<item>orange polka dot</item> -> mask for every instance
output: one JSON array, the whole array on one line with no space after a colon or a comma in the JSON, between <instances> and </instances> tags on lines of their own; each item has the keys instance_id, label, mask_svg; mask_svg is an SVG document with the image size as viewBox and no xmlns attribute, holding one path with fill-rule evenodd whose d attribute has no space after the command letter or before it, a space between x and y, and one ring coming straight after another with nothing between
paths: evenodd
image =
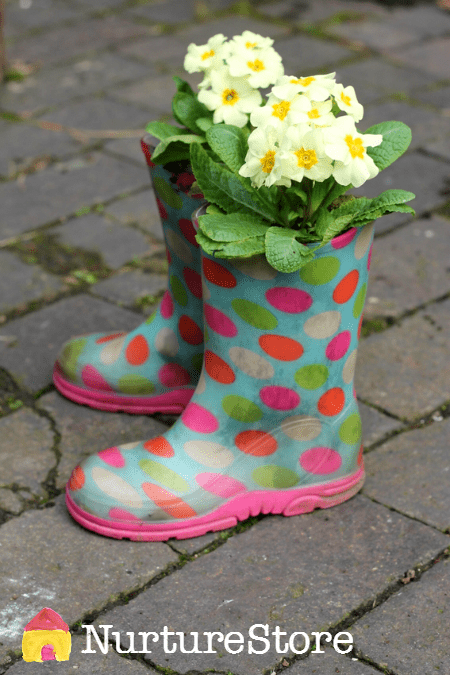
<instances>
[{"instance_id":1,"label":"orange polka dot","mask_svg":"<svg viewBox=\"0 0 450 675\"><path fill-rule=\"evenodd\" d=\"M223 384L229 384L235 381L235 375L231 367L221 358L212 352L208 350L206 350L204 356L205 369L209 376L216 381Z\"/></svg>"},{"instance_id":2,"label":"orange polka dot","mask_svg":"<svg viewBox=\"0 0 450 675\"><path fill-rule=\"evenodd\" d=\"M276 440L268 432L253 430L247 430L239 433L235 438L235 444L244 453L255 456L265 456L273 454L277 449L278 445Z\"/></svg>"},{"instance_id":3,"label":"orange polka dot","mask_svg":"<svg viewBox=\"0 0 450 675\"><path fill-rule=\"evenodd\" d=\"M363 315L361 315L359 322L357 333L357 337L358 341L360 339L361 331L362 327Z\"/></svg>"},{"instance_id":4,"label":"orange polka dot","mask_svg":"<svg viewBox=\"0 0 450 675\"><path fill-rule=\"evenodd\" d=\"M181 316L178 324L178 328L181 336L184 341L189 344L194 345L200 345L203 341L203 333L199 326L189 317L186 315Z\"/></svg>"},{"instance_id":5,"label":"orange polka dot","mask_svg":"<svg viewBox=\"0 0 450 675\"><path fill-rule=\"evenodd\" d=\"M146 339L141 335L136 335L130 342L127 347L125 352L125 356L128 363L132 365L141 365L148 359L150 352Z\"/></svg>"},{"instance_id":6,"label":"orange polka dot","mask_svg":"<svg viewBox=\"0 0 450 675\"><path fill-rule=\"evenodd\" d=\"M180 498L166 490L156 485L149 483L143 483L142 488L149 498L154 502L156 506L164 511L172 517L180 519L193 517L197 515L194 509L193 509Z\"/></svg>"},{"instance_id":7,"label":"orange polka dot","mask_svg":"<svg viewBox=\"0 0 450 675\"><path fill-rule=\"evenodd\" d=\"M357 461L358 466L362 466L363 462L363 449L364 451L363 445L361 445L358 456Z\"/></svg>"},{"instance_id":8,"label":"orange polka dot","mask_svg":"<svg viewBox=\"0 0 450 675\"><path fill-rule=\"evenodd\" d=\"M164 457L171 457L175 454L173 449L170 443L162 436L158 436L154 438L144 442L143 447L152 454Z\"/></svg>"},{"instance_id":9,"label":"orange polka dot","mask_svg":"<svg viewBox=\"0 0 450 675\"><path fill-rule=\"evenodd\" d=\"M355 269L348 273L339 283L334 290L333 295L333 299L336 303L341 304L345 303L350 299L354 292L357 286L359 278L359 272Z\"/></svg>"},{"instance_id":10,"label":"orange polka dot","mask_svg":"<svg viewBox=\"0 0 450 675\"><path fill-rule=\"evenodd\" d=\"M102 337L96 340L96 344L101 344L122 336L126 334L127 333L121 332L117 333L116 333Z\"/></svg>"},{"instance_id":11,"label":"orange polka dot","mask_svg":"<svg viewBox=\"0 0 450 675\"><path fill-rule=\"evenodd\" d=\"M341 412L344 406L345 400L345 396L343 390L339 387L335 387L330 389L322 395L318 402L318 409L321 414L328 416L333 416Z\"/></svg>"},{"instance_id":12,"label":"orange polka dot","mask_svg":"<svg viewBox=\"0 0 450 675\"><path fill-rule=\"evenodd\" d=\"M68 486L69 490L74 491L82 488L84 484L85 480L85 475L82 467L78 465L73 470L70 478L68 482Z\"/></svg>"},{"instance_id":13,"label":"orange polka dot","mask_svg":"<svg viewBox=\"0 0 450 675\"><path fill-rule=\"evenodd\" d=\"M237 284L236 280L233 274L217 262L204 258L203 259L203 269L206 279L217 286L228 288L234 288Z\"/></svg>"},{"instance_id":14,"label":"orange polka dot","mask_svg":"<svg viewBox=\"0 0 450 675\"><path fill-rule=\"evenodd\" d=\"M264 335L259 338L259 344L264 351L270 356L278 360L285 361L292 361L301 357L304 351L302 345L298 342L290 338L276 335Z\"/></svg>"}]
</instances>

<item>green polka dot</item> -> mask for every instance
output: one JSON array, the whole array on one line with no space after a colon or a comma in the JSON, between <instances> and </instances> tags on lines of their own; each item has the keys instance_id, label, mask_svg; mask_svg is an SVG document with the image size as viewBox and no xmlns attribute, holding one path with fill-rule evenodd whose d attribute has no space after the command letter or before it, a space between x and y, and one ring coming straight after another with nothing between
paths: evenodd
<instances>
[{"instance_id":1,"label":"green polka dot","mask_svg":"<svg viewBox=\"0 0 450 675\"><path fill-rule=\"evenodd\" d=\"M203 353L198 353L200 354L196 354L191 358L191 362L194 369L200 373L200 372L202 368L203 360Z\"/></svg>"},{"instance_id":2,"label":"green polka dot","mask_svg":"<svg viewBox=\"0 0 450 675\"><path fill-rule=\"evenodd\" d=\"M187 492L190 488L189 483L177 473L160 463L150 459L144 459L139 461L140 468L154 480L161 484L168 489L179 492Z\"/></svg>"},{"instance_id":3,"label":"green polka dot","mask_svg":"<svg viewBox=\"0 0 450 675\"><path fill-rule=\"evenodd\" d=\"M179 194L176 193L166 182L163 178L157 177L153 179L153 186L155 191L160 198L169 206L176 209L181 209L183 205L182 199Z\"/></svg>"},{"instance_id":4,"label":"green polka dot","mask_svg":"<svg viewBox=\"0 0 450 675\"><path fill-rule=\"evenodd\" d=\"M132 395L145 395L153 393L155 387L151 381L140 375L130 373L119 378L118 383L118 387L121 392Z\"/></svg>"},{"instance_id":5,"label":"green polka dot","mask_svg":"<svg viewBox=\"0 0 450 675\"><path fill-rule=\"evenodd\" d=\"M147 324L147 325L152 323L156 316L157 312L157 310L155 310L145 321L144 323Z\"/></svg>"},{"instance_id":6,"label":"green polka dot","mask_svg":"<svg viewBox=\"0 0 450 675\"><path fill-rule=\"evenodd\" d=\"M69 342L64 348L60 358L60 362L63 368L65 375L70 377L72 379L76 379L76 371L78 359L83 351L87 341L84 337L81 339L76 339Z\"/></svg>"},{"instance_id":7,"label":"green polka dot","mask_svg":"<svg viewBox=\"0 0 450 675\"><path fill-rule=\"evenodd\" d=\"M207 327L205 324L204 329L204 343L208 342L209 340L209 332Z\"/></svg>"},{"instance_id":8,"label":"green polka dot","mask_svg":"<svg viewBox=\"0 0 450 675\"><path fill-rule=\"evenodd\" d=\"M261 330L269 330L273 329L278 325L278 321L274 315L270 311L255 303L244 299L237 298L231 301L231 305L240 318L242 319L247 323Z\"/></svg>"},{"instance_id":9,"label":"green polka dot","mask_svg":"<svg viewBox=\"0 0 450 675\"><path fill-rule=\"evenodd\" d=\"M338 258L331 256L320 258L311 261L301 268L299 273L302 280L312 285L323 285L331 281L335 277L339 270L340 266L340 262Z\"/></svg>"},{"instance_id":10,"label":"green polka dot","mask_svg":"<svg viewBox=\"0 0 450 675\"><path fill-rule=\"evenodd\" d=\"M356 297L355 302L353 308L353 314L354 318L358 318L361 314L364 306L365 298L367 289L367 285L365 282L361 287Z\"/></svg>"},{"instance_id":11,"label":"green polka dot","mask_svg":"<svg viewBox=\"0 0 450 675\"><path fill-rule=\"evenodd\" d=\"M252 477L255 482L262 487L280 489L289 488L294 486L300 481L297 473L287 468L274 465L267 465L256 468L252 473Z\"/></svg>"},{"instance_id":12,"label":"green polka dot","mask_svg":"<svg viewBox=\"0 0 450 675\"><path fill-rule=\"evenodd\" d=\"M181 306L186 306L188 302L188 298L186 290L178 277L173 274L170 278L170 285L175 301Z\"/></svg>"},{"instance_id":13,"label":"green polka dot","mask_svg":"<svg viewBox=\"0 0 450 675\"><path fill-rule=\"evenodd\" d=\"M309 390L313 390L322 386L327 380L329 373L328 368L324 365L307 365L296 371L294 378L298 385L303 388Z\"/></svg>"},{"instance_id":14,"label":"green polka dot","mask_svg":"<svg viewBox=\"0 0 450 675\"><path fill-rule=\"evenodd\" d=\"M263 414L259 407L251 401L241 396L235 395L227 395L222 401L222 406L227 415L233 419L242 422L254 422L262 418Z\"/></svg>"},{"instance_id":15,"label":"green polka dot","mask_svg":"<svg viewBox=\"0 0 450 675\"><path fill-rule=\"evenodd\" d=\"M347 418L341 425L339 429L339 436L342 441L348 444L354 444L359 442L361 438L362 430L361 418L358 413L354 413Z\"/></svg>"}]
</instances>

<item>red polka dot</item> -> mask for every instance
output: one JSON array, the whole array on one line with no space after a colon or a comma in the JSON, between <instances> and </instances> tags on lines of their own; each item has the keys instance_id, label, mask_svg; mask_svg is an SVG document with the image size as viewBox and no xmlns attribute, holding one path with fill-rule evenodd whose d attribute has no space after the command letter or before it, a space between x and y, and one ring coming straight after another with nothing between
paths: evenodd
<instances>
[{"instance_id":1,"label":"red polka dot","mask_svg":"<svg viewBox=\"0 0 450 675\"><path fill-rule=\"evenodd\" d=\"M171 296L168 290L166 290L163 296L160 306L160 312L164 319L169 319L173 315L174 307L173 301Z\"/></svg>"},{"instance_id":2,"label":"red polka dot","mask_svg":"<svg viewBox=\"0 0 450 675\"><path fill-rule=\"evenodd\" d=\"M99 372L99 371L90 365L86 365L83 369L81 374L81 378L84 384L88 387L92 389L110 392L114 390L112 388Z\"/></svg>"},{"instance_id":3,"label":"red polka dot","mask_svg":"<svg viewBox=\"0 0 450 675\"><path fill-rule=\"evenodd\" d=\"M204 362L206 371L211 378L220 383L225 384L230 384L235 381L235 375L231 367L221 358L212 352L213 351L206 350L204 356Z\"/></svg>"},{"instance_id":4,"label":"red polka dot","mask_svg":"<svg viewBox=\"0 0 450 675\"><path fill-rule=\"evenodd\" d=\"M177 496L166 490L156 485L149 483L143 483L142 488L149 498L154 502L156 506L164 511L169 515L174 518L180 519L193 517L197 515L194 509Z\"/></svg>"},{"instance_id":5,"label":"red polka dot","mask_svg":"<svg viewBox=\"0 0 450 675\"><path fill-rule=\"evenodd\" d=\"M235 444L243 453L255 456L265 456L273 454L277 450L278 444L274 437L267 432L255 430L247 430L239 433L235 438Z\"/></svg>"},{"instance_id":6,"label":"red polka dot","mask_svg":"<svg viewBox=\"0 0 450 675\"><path fill-rule=\"evenodd\" d=\"M186 315L182 315L178 323L178 329L181 336L183 340L187 343L191 345L200 345L203 341L203 333L199 326L189 317Z\"/></svg>"},{"instance_id":7,"label":"red polka dot","mask_svg":"<svg viewBox=\"0 0 450 675\"><path fill-rule=\"evenodd\" d=\"M361 466L363 463L363 453L364 449L362 444L359 450L357 461L358 466Z\"/></svg>"},{"instance_id":8,"label":"red polka dot","mask_svg":"<svg viewBox=\"0 0 450 675\"><path fill-rule=\"evenodd\" d=\"M373 247L373 243L372 243L369 251L367 263L367 269L370 270L371 260Z\"/></svg>"},{"instance_id":9,"label":"red polka dot","mask_svg":"<svg viewBox=\"0 0 450 675\"><path fill-rule=\"evenodd\" d=\"M223 313L205 302L204 304L204 309L205 319L209 327L215 332L224 337L235 337L238 332L237 328L232 320Z\"/></svg>"},{"instance_id":10,"label":"red polka dot","mask_svg":"<svg viewBox=\"0 0 450 675\"><path fill-rule=\"evenodd\" d=\"M127 333L121 332L120 333L116 333L99 338L96 340L96 344L101 344L122 336L126 334Z\"/></svg>"},{"instance_id":11,"label":"red polka dot","mask_svg":"<svg viewBox=\"0 0 450 675\"><path fill-rule=\"evenodd\" d=\"M125 460L120 450L116 447L112 447L98 452L98 455L103 461L109 465L117 468L121 468L125 466Z\"/></svg>"},{"instance_id":12,"label":"red polka dot","mask_svg":"<svg viewBox=\"0 0 450 675\"><path fill-rule=\"evenodd\" d=\"M234 288L237 284L236 280L233 274L220 264L207 258L203 258L203 271L207 280L218 286L228 288Z\"/></svg>"},{"instance_id":13,"label":"red polka dot","mask_svg":"<svg viewBox=\"0 0 450 675\"><path fill-rule=\"evenodd\" d=\"M276 335L264 335L259 338L259 346L270 356L281 361L292 361L301 357L304 351L303 346L298 342L290 338Z\"/></svg>"},{"instance_id":14,"label":"red polka dot","mask_svg":"<svg viewBox=\"0 0 450 675\"><path fill-rule=\"evenodd\" d=\"M159 380L165 387L172 387L183 386L189 384L191 379L188 371L180 365L176 363L168 363L161 367L158 373Z\"/></svg>"},{"instance_id":15,"label":"red polka dot","mask_svg":"<svg viewBox=\"0 0 450 675\"><path fill-rule=\"evenodd\" d=\"M277 386L265 386L260 391L260 397L263 403L271 409L280 410L290 410L296 407L300 404L300 396L293 390L288 388Z\"/></svg>"},{"instance_id":16,"label":"red polka dot","mask_svg":"<svg viewBox=\"0 0 450 675\"><path fill-rule=\"evenodd\" d=\"M345 400L345 396L343 390L338 387L330 389L322 395L318 402L318 409L320 413L326 416L333 416L341 412L344 406Z\"/></svg>"},{"instance_id":17,"label":"red polka dot","mask_svg":"<svg viewBox=\"0 0 450 675\"><path fill-rule=\"evenodd\" d=\"M340 454L336 451L330 448L324 447L314 447L301 454L299 461L301 466L307 472L319 475L323 475L332 473L336 471L340 468L342 461Z\"/></svg>"},{"instance_id":18,"label":"red polka dot","mask_svg":"<svg viewBox=\"0 0 450 675\"><path fill-rule=\"evenodd\" d=\"M304 312L310 308L312 304L312 297L306 292L302 290L288 287L276 287L266 291L265 297L272 306L281 311L292 314Z\"/></svg>"},{"instance_id":19,"label":"red polka dot","mask_svg":"<svg viewBox=\"0 0 450 675\"><path fill-rule=\"evenodd\" d=\"M361 331L362 327L363 315L361 315L359 322L357 333L357 337L358 341L360 339Z\"/></svg>"},{"instance_id":20,"label":"red polka dot","mask_svg":"<svg viewBox=\"0 0 450 675\"><path fill-rule=\"evenodd\" d=\"M239 481L233 478L219 474L215 474L210 472L204 472L196 476L197 483L205 490L215 495L226 499L234 496L247 490L246 486Z\"/></svg>"},{"instance_id":21,"label":"red polka dot","mask_svg":"<svg viewBox=\"0 0 450 675\"><path fill-rule=\"evenodd\" d=\"M82 488L85 482L85 475L82 467L78 465L73 469L72 473L68 482L68 490L74 491Z\"/></svg>"},{"instance_id":22,"label":"red polka dot","mask_svg":"<svg viewBox=\"0 0 450 675\"><path fill-rule=\"evenodd\" d=\"M166 247L166 257L169 265L171 265L172 261L172 259L170 251L168 247Z\"/></svg>"},{"instance_id":23,"label":"red polka dot","mask_svg":"<svg viewBox=\"0 0 450 675\"><path fill-rule=\"evenodd\" d=\"M168 218L168 214L166 209L159 197L156 197L156 201L161 219L163 220L167 220Z\"/></svg>"},{"instance_id":24,"label":"red polka dot","mask_svg":"<svg viewBox=\"0 0 450 675\"><path fill-rule=\"evenodd\" d=\"M348 245L354 238L357 232L357 228L353 228L348 231L338 236L331 240L331 244L334 249L339 249L344 247Z\"/></svg>"},{"instance_id":25,"label":"red polka dot","mask_svg":"<svg viewBox=\"0 0 450 675\"><path fill-rule=\"evenodd\" d=\"M326 351L326 355L329 360L336 361L342 358L346 353L349 347L351 340L351 335L350 331L343 331L332 339L327 346Z\"/></svg>"},{"instance_id":26,"label":"red polka dot","mask_svg":"<svg viewBox=\"0 0 450 675\"><path fill-rule=\"evenodd\" d=\"M148 343L143 335L138 334L133 338L127 346L125 352L125 357L128 363L135 366L142 365L148 358L150 354Z\"/></svg>"},{"instance_id":27,"label":"red polka dot","mask_svg":"<svg viewBox=\"0 0 450 675\"><path fill-rule=\"evenodd\" d=\"M178 223L181 231L184 236L189 243L198 248L199 245L195 238L196 232L191 220L185 219L179 219Z\"/></svg>"},{"instance_id":28,"label":"red polka dot","mask_svg":"<svg viewBox=\"0 0 450 675\"><path fill-rule=\"evenodd\" d=\"M149 452L155 455L165 457L173 457L175 453L170 443L162 436L158 436L143 443L143 447Z\"/></svg>"},{"instance_id":29,"label":"red polka dot","mask_svg":"<svg viewBox=\"0 0 450 675\"><path fill-rule=\"evenodd\" d=\"M139 518L125 509L123 509L118 507L114 507L109 510L108 514L110 519L117 521L140 521L140 518Z\"/></svg>"},{"instance_id":30,"label":"red polka dot","mask_svg":"<svg viewBox=\"0 0 450 675\"><path fill-rule=\"evenodd\" d=\"M176 182L177 187L183 192L186 193L188 192L190 187L195 180L195 178L192 173L187 172L183 172L178 174Z\"/></svg>"},{"instance_id":31,"label":"red polka dot","mask_svg":"<svg viewBox=\"0 0 450 675\"><path fill-rule=\"evenodd\" d=\"M201 276L195 271L187 267L183 268L183 276L185 280L187 286L190 291L196 298L201 299L202 297L202 289Z\"/></svg>"},{"instance_id":32,"label":"red polka dot","mask_svg":"<svg viewBox=\"0 0 450 675\"><path fill-rule=\"evenodd\" d=\"M147 145L143 139L141 139L141 148L144 154L146 161L147 165L150 167L154 167L156 166L151 160L152 153L149 146Z\"/></svg>"},{"instance_id":33,"label":"red polka dot","mask_svg":"<svg viewBox=\"0 0 450 675\"><path fill-rule=\"evenodd\" d=\"M338 284L334 290L333 295L333 299L336 303L341 304L345 303L350 299L354 292L357 286L359 278L359 272L355 269L348 273Z\"/></svg>"},{"instance_id":34,"label":"red polka dot","mask_svg":"<svg viewBox=\"0 0 450 675\"><path fill-rule=\"evenodd\" d=\"M186 426L193 431L206 434L215 432L219 428L219 424L217 418L205 408L196 403L190 402L182 414L181 419Z\"/></svg>"}]
</instances>

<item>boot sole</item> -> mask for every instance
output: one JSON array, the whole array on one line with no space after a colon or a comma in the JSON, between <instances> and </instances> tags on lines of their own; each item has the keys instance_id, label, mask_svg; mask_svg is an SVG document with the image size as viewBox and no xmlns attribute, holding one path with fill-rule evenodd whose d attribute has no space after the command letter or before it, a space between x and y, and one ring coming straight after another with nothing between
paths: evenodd
<instances>
[{"instance_id":1,"label":"boot sole","mask_svg":"<svg viewBox=\"0 0 450 675\"><path fill-rule=\"evenodd\" d=\"M85 389L73 384L62 376L56 364L53 373L53 382L58 391L67 398L76 403L86 405L92 408L112 412L122 411L132 414L152 414L156 413L171 414L181 414L189 402L194 392L194 388L175 389L159 396L125 396L110 392Z\"/></svg>"},{"instance_id":2,"label":"boot sole","mask_svg":"<svg viewBox=\"0 0 450 675\"><path fill-rule=\"evenodd\" d=\"M116 523L91 515L74 503L66 487L66 504L69 512L74 519L85 528L102 535L117 539L128 539L134 541L165 541L170 538L183 539L201 536L210 531L218 531L236 526L239 521L262 514L280 514L286 516L302 515L318 508L330 508L351 498L362 488L365 477L364 468L362 464L356 473L346 478L320 485L288 490L260 490L238 495L208 514L183 521L156 524L144 523Z\"/></svg>"}]
</instances>

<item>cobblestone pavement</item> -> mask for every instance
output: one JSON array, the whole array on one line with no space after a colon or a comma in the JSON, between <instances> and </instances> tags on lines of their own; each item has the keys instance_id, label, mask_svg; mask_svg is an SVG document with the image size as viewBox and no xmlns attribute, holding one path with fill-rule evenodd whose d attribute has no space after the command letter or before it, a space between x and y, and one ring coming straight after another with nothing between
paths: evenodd
<instances>
[{"instance_id":1,"label":"cobblestone pavement","mask_svg":"<svg viewBox=\"0 0 450 675\"><path fill-rule=\"evenodd\" d=\"M0 423L0 672L17 675L47 672L112 673L227 673L249 675L260 673L374 675L433 675L450 672L450 403L449 341L450 323L450 14L433 3L377 3L342 0L277 0L234 3L230 0L6 0L5 15L9 77L0 90ZM187 44L200 44L219 31L230 37L247 29L272 36L288 70L300 75L336 70L339 82L354 85L366 112L361 129L390 118L403 120L413 128L413 143L407 155L362 189L369 197L391 186L416 192L416 218L394 213L378 222L356 381L363 419L367 481L361 493L344 505L295 518L257 517L227 532L191 540L149 544L110 540L85 531L69 518L61 494L72 467L85 454L163 431L174 419L98 412L63 399L51 385L52 362L62 341L73 335L96 330L132 329L148 314L165 289L165 259L156 207L138 142L147 120L171 118L172 74L180 74ZM270 630L351 632L355 649L344 656L324 642L323 650L277 653L273 643L267 653L233 655L220 644L216 653L165 653L160 642L147 654L125 654L128 632L172 630L186 633L186 650L193 649L189 631L240 631L245 637L253 624L269 624ZM72 628L73 648L69 663L25 664L21 657L21 631L43 606L53 607ZM87 639L82 624L111 625L122 635L120 645L112 638L109 653L82 654Z\"/></svg>"}]
</instances>

